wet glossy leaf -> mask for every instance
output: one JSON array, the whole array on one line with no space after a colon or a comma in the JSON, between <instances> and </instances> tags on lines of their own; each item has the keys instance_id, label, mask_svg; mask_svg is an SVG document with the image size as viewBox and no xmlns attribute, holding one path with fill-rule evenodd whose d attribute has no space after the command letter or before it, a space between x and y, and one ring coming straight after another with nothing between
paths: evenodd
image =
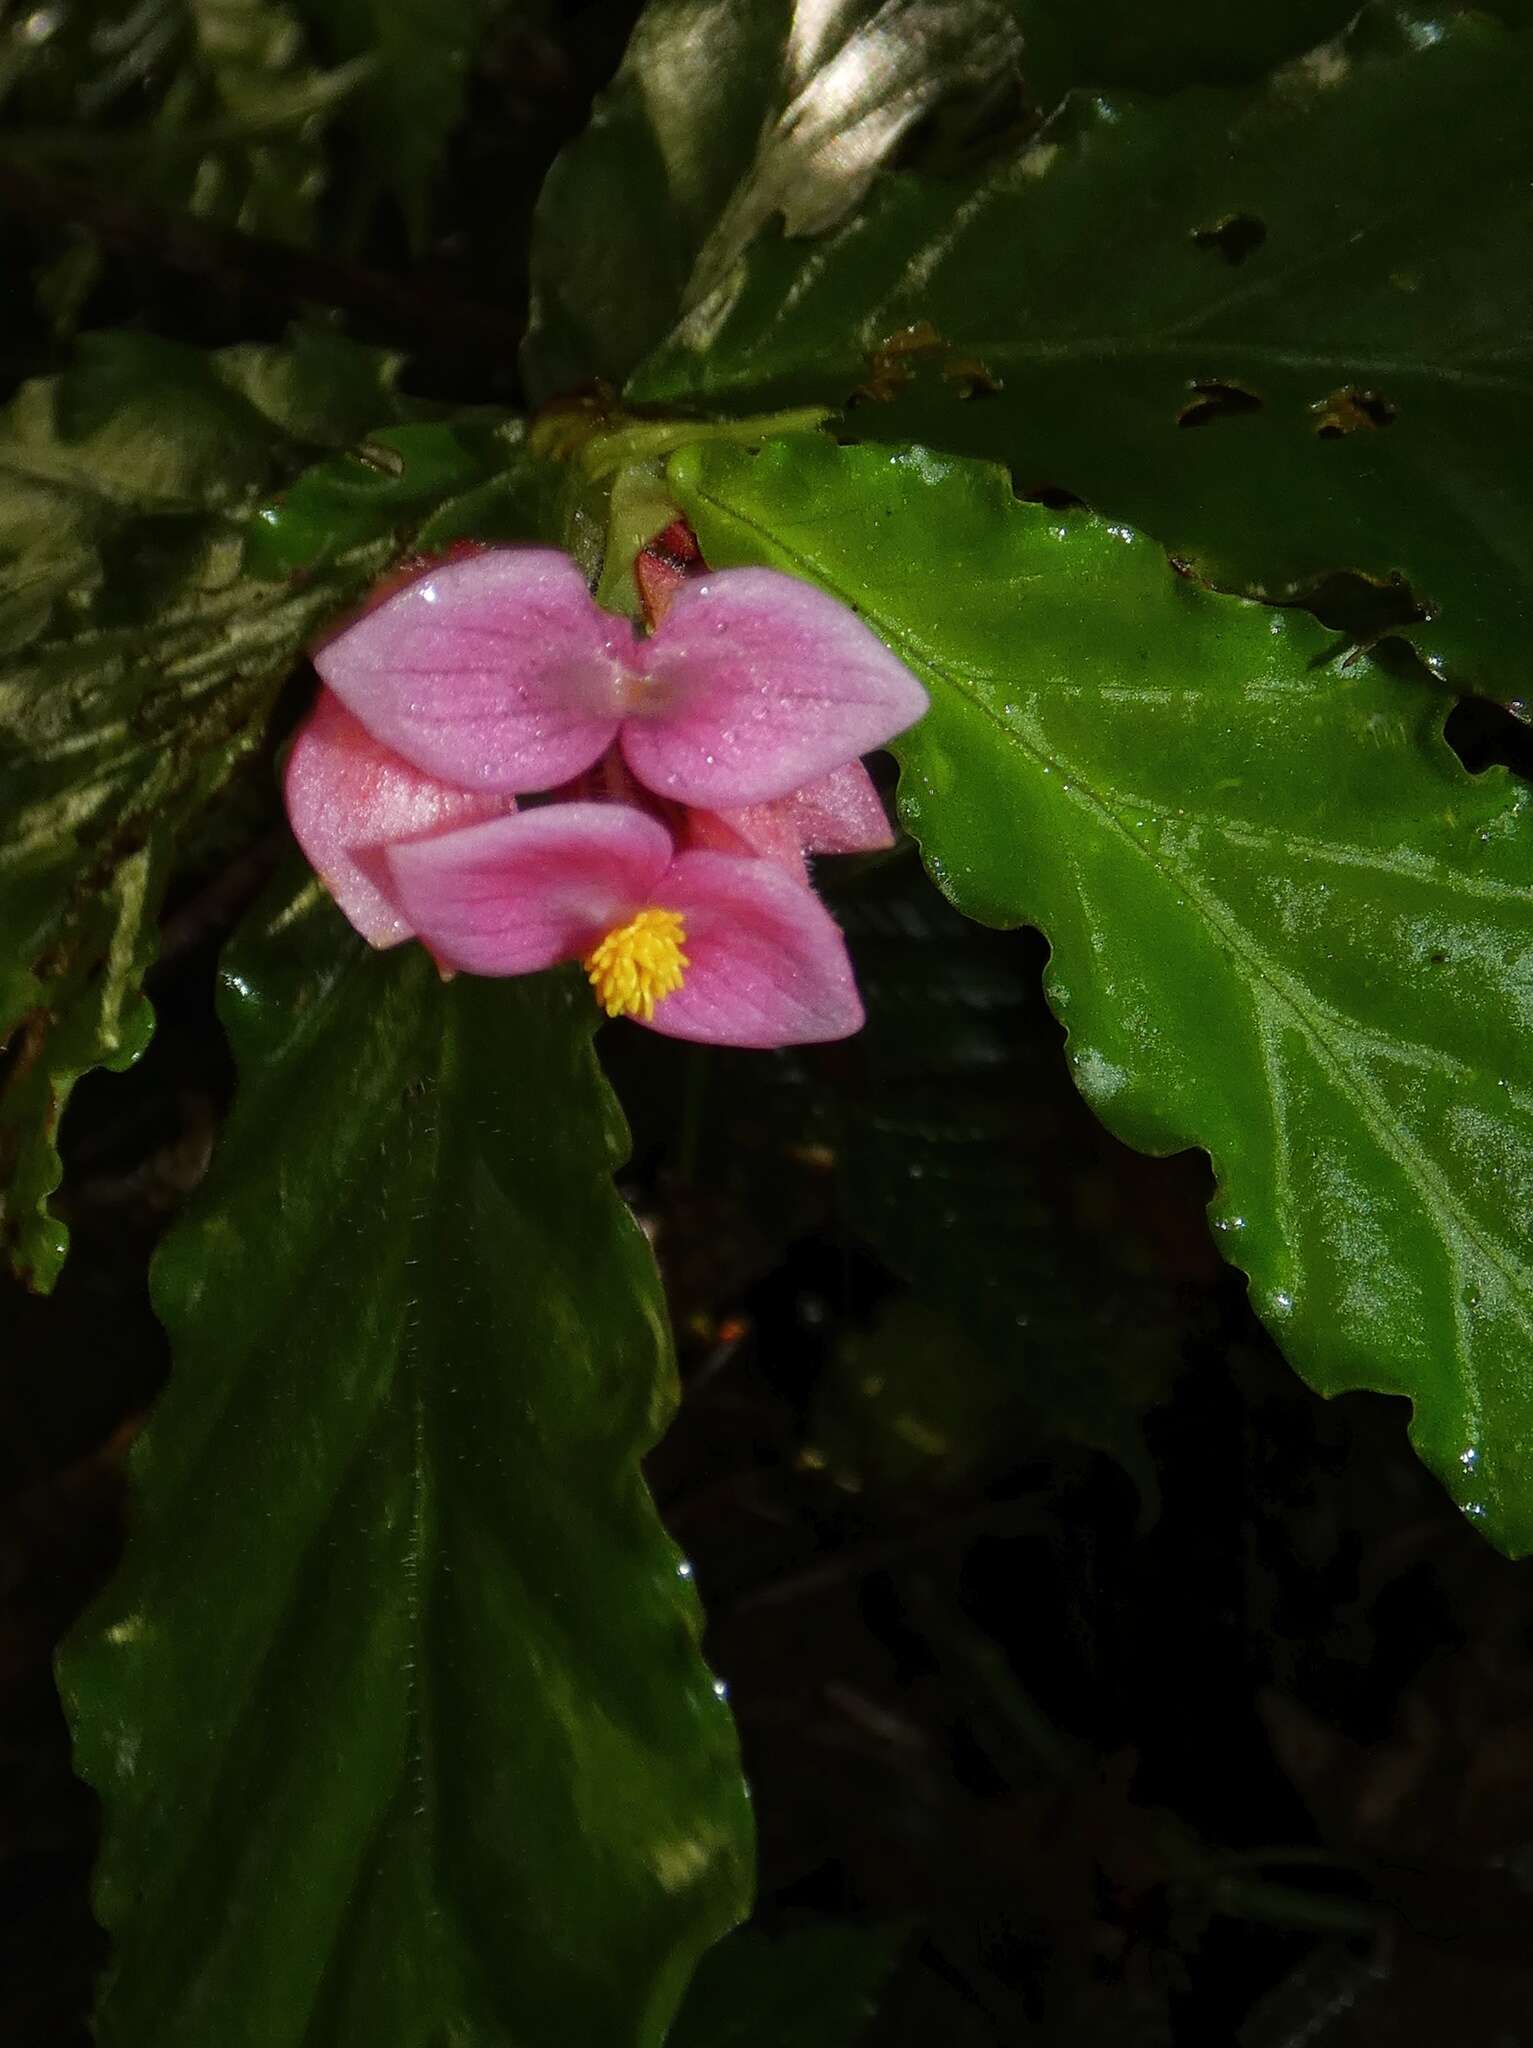
<instances>
[{"instance_id":1,"label":"wet glossy leaf","mask_svg":"<svg viewBox=\"0 0 1533 2048\"><path fill-rule=\"evenodd\" d=\"M32 1284L48 1287L64 1254L65 1232L45 1207L60 1175L54 1140L71 1085L88 1066L130 1062L149 1035L141 978L153 956L159 903L178 836L262 740L275 691L309 634L364 588L445 496L485 475L486 448L460 446L445 428L415 426L389 447L383 476L362 460L340 465L353 488L313 516L318 484L299 488L289 509L262 498L301 476L314 459L416 409L396 396L389 360L328 337L206 355L139 336L94 336L65 375L24 386L0 420L0 726L7 804L0 844L0 1037L16 1036L0 1104L0 1157L5 1247ZM254 533L264 551L254 564L245 552Z\"/></svg>"},{"instance_id":2,"label":"wet glossy leaf","mask_svg":"<svg viewBox=\"0 0 1533 2048\"><path fill-rule=\"evenodd\" d=\"M1403 575L1436 616L1413 633L1430 660L1511 698L1524 691L1523 648L1533 634L1533 524L1524 479L1533 438L1533 128L1522 115L1533 80L1533 40L1468 13L1439 19L1367 16L1347 43L1327 46L1248 93L1197 92L1141 105L1114 97L1070 100L1053 125L967 183L899 174L883 180L854 220L811 244L767 236L633 378L637 398L736 407L854 400L857 433L1005 459L1023 493L1060 488L1145 527L1213 583L1273 594L1305 592L1334 570Z\"/></svg>"},{"instance_id":3,"label":"wet glossy leaf","mask_svg":"<svg viewBox=\"0 0 1533 2048\"><path fill-rule=\"evenodd\" d=\"M775 1938L749 1930L731 1936L704 1958L666 2048L853 2048L875 2013L879 1996L895 1964L902 1937L886 1928L829 1923Z\"/></svg>"},{"instance_id":4,"label":"wet glossy leaf","mask_svg":"<svg viewBox=\"0 0 1533 2048\"><path fill-rule=\"evenodd\" d=\"M359 547L376 546L384 538L426 544L424 530L470 493L520 467L524 439L519 421L468 418L383 426L340 455L312 467L256 511L247 541L246 562L252 573L267 579L312 574Z\"/></svg>"},{"instance_id":5,"label":"wet glossy leaf","mask_svg":"<svg viewBox=\"0 0 1533 2048\"><path fill-rule=\"evenodd\" d=\"M699 1950L744 1911L749 1825L731 1725L697 1650L698 1612L688 1578L655 1519L637 1467L675 1398L662 1299L647 1244L610 1185L625 1133L591 1054L593 1014L579 977L442 983L421 948L371 955L308 881L291 901L276 892L228 960L222 1000L242 1079L210 1181L157 1262L154 1295L174 1344L173 1378L134 1454L135 1524L124 1569L63 1660L79 1763L106 1807L97 1907L116 1944L97 2028L101 2048L408 2048L448 2041L657 2048Z\"/></svg>"},{"instance_id":6,"label":"wet glossy leaf","mask_svg":"<svg viewBox=\"0 0 1533 2048\"><path fill-rule=\"evenodd\" d=\"M973 917L1041 926L1054 949L1048 984L1081 1089L1114 1131L1146 1151L1207 1148L1220 1183L1212 1214L1223 1249L1250 1275L1253 1301L1299 1371L1324 1392L1362 1386L1410 1396L1416 1447L1488 1534L1515 1551L1533 1547L1533 1405L1524 1364L1533 1323L1533 1102L1522 1078L1533 1007L1533 823L1528 790L1499 769L1471 777L1441 738L1445 704L1430 680L1346 657L1308 617L1203 594L1127 530L1015 502L1002 471L914 450L852 449L806 438L778 442L756 457L722 446L683 452L669 470L712 563L769 560L854 603L932 688L932 712L895 750L903 762L902 811L940 885Z\"/></svg>"},{"instance_id":7,"label":"wet glossy leaf","mask_svg":"<svg viewBox=\"0 0 1533 2048\"><path fill-rule=\"evenodd\" d=\"M533 245L533 309L523 362L531 396L538 400L601 376L619 381L686 311L709 297L753 238L776 217L790 237L817 235L848 215L910 130L948 101L984 105L1015 81L1019 41L1004 0L835 0L828 6L781 0L720 7L715 0L655 0L643 12L617 78L597 102L589 128L555 164L540 199Z\"/></svg>"}]
</instances>

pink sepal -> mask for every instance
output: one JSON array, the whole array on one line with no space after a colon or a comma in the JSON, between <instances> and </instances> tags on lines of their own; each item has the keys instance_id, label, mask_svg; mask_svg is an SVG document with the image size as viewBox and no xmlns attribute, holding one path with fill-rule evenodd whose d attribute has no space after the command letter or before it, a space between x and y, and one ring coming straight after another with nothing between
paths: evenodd
<instances>
[{"instance_id":1,"label":"pink sepal","mask_svg":"<svg viewBox=\"0 0 1533 2048\"><path fill-rule=\"evenodd\" d=\"M662 824L636 809L619 804L572 802L541 806L422 843L393 848L387 856L398 901L439 962L479 974L513 976L584 956L599 938L651 902L671 859L671 839Z\"/></svg>"},{"instance_id":2,"label":"pink sepal","mask_svg":"<svg viewBox=\"0 0 1533 2048\"><path fill-rule=\"evenodd\" d=\"M665 1036L760 1049L846 1038L860 1028L864 1015L842 934L816 896L771 862L701 851L679 854L661 880L656 901L681 913L685 924L684 944L689 963L682 987L658 1003L650 1027Z\"/></svg>"},{"instance_id":3,"label":"pink sepal","mask_svg":"<svg viewBox=\"0 0 1533 2048\"><path fill-rule=\"evenodd\" d=\"M669 835L654 818L624 805L574 802L540 807L390 850L387 857L399 904L441 964L483 974L515 975L586 955L599 939L646 907L673 909L684 918L683 944L688 961L683 987L658 1002L651 1027L669 1036L759 1048L836 1039L858 1030L864 1017L841 933L814 894L767 861L702 851L672 855Z\"/></svg>"},{"instance_id":4,"label":"pink sepal","mask_svg":"<svg viewBox=\"0 0 1533 2048\"><path fill-rule=\"evenodd\" d=\"M847 606L808 584L768 568L746 568L712 573L677 588L659 628L638 650L650 688L630 700L619 743L638 780L666 799L713 810L735 808L779 798L880 745L920 717L928 702L922 685Z\"/></svg>"},{"instance_id":5,"label":"pink sepal","mask_svg":"<svg viewBox=\"0 0 1533 2048\"><path fill-rule=\"evenodd\" d=\"M418 839L516 809L513 797L457 790L419 770L376 741L329 690L322 690L291 746L284 777L285 800L295 837L348 920L374 947L389 948L412 936L412 927L399 907L382 850L390 842Z\"/></svg>"},{"instance_id":6,"label":"pink sepal","mask_svg":"<svg viewBox=\"0 0 1533 2048\"><path fill-rule=\"evenodd\" d=\"M894 836L872 779L860 762L851 762L813 783L771 802L718 812L689 811L689 844L702 849L748 853L773 860L797 877L807 879L804 855L811 853L845 853L880 850L893 846Z\"/></svg>"},{"instance_id":7,"label":"pink sepal","mask_svg":"<svg viewBox=\"0 0 1533 2048\"><path fill-rule=\"evenodd\" d=\"M493 549L420 575L316 650L313 659L322 677L375 737L419 766L469 789L519 793L549 789L576 776L598 759L618 732L623 698L638 664L635 637L629 623L596 607L577 563L559 550Z\"/></svg>"},{"instance_id":8,"label":"pink sepal","mask_svg":"<svg viewBox=\"0 0 1533 2048\"><path fill-rule=\"evenodd\" d=\"M470 789L513 793L549 790L591 768L616 737L636 778L666 801L718 811L773 801L828 775L915 721L927 706L921 684L849 608L810 585L769 569L748 568L709 574L674 588L655 634L640 642L629 623L597 608L574 559L550 549L493 549L422 573L316 649L319 673L375 737L418 767Z\"/></svg>"}]
</instances>

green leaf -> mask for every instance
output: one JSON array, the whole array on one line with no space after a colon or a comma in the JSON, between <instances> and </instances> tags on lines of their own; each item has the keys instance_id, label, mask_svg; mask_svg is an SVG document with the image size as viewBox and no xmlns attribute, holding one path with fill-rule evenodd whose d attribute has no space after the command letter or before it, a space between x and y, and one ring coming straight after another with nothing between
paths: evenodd
<instances>
[{"instance_id":1,"label":"green leaf","mask_svg":"<svg viewBox=\"0 0 1533 2048\"><path fill-rule=\"evenodd\" d=\"M450 140L464 113L468 72L485 22L487 0L297 0L298 8L317 43L340 65L366 61L369 73L345 109L347 124L358 134L372 178L398 200L412 244L419 253L426 239L430 198Z\"/></svg>"},{"instance_id":2,"label":"green leaf","mask_svg":"<svg viewBox=\"0 0 1533 2048\"><path fill-rule=\"evenodd\" d=\"M929 716L900 742L903 815L939 884L967 914L994 924L1037 923L1054 948L1048 984L1081 1089L1116 1133L1149 1152L1203 1146L1220 1181L1212 1218L1224 1251L1249 1274L1253 1301L1296 1367L1322 1392L1363 1386L1410 1396L1417 1449L1486 1532L1515 1552L1533 1547L1533 1399L1525 1366L1533 1327L1533 1100L1523 1076L1533 1000L1533 827L1528 789L1498 768L1471 777L1443 741L1444 697L1416 671L1398 675L1335 648L1310 617L1204 594L1126 529L1015 502L1003 472L914 449L842 448L808 438L778 441L755 457L722 443L680 453L668 472L713 564L767 560L851 602L931 687Z\"/></svg>"},{"instance_id":3,"label":"green leaf","mask_svg":"<svg viewBox=\"0 0 1533 2048\"><path fill-rule=\"evenodd\" d=\"M433 546L429 530L469 496L494 483L509 491L514 502L528 485L521 422L468 418L387 426L370 433L360 445L305 471L292 485L258 508L247 542L246 563L253 574L272 580L299 575L307 578L361 548L376 547L381 540ZM517 537L525 538L525 519Z\"/></svg>"},{"instance_id":4,"label":"green leaf","mask_svg":"<svg viewBox=\"0 0 1533 2048\"><path fill-rule=\"evenodd\" d=\"M636 400L758 409L804 400L857 405L858 434L1006 460L1022 493L1061 488L1151 531L1209 582L1262 595L1303 595L1336 570L1405 578L1435 616L1412 633L1430 663L1514 699L1524 691L1523 649L1533 635L1533 503L1525 488L1533 432L1533 127L1522 115L1533 83L1533 40L1468 14L1443 19L1367 17L1346 44L1326 45L1252 94L1194 91L1160 103L1074 98L1040 136L967 182L891 175L852 221L811 244L765 237L633 378Z\"/></svg>"},{"instance_id":5,"label":"green leaf","mask_svg":"<svg viewBox=\"0 0 1533 2048\"><path fill-rule=\"evenodd\" d=\"M538 205L532 247L533 301L523 367L529 393L536 400L601 377L619 381L666 333L677 316L707 298L732 271L744 247L776 216L789 236L818 235L848 214L906 135L948 101L983 107L1015 77L1020 44L1005 0L848 0L811 9L786 0L720 7L715 0L654 0L643 12L614 84L596 102L589 128L553 166Z\"/></svg>"},{"instance_id":6,"label":"green leaf","mask_svg":"<svg viewBox=\"0 0 1533 2048\"><path fill-rule=\"evenodd\" d=\"M291 509L262 500L322 455L411 410L394 392L389 359L325 336L299 337L290 348L242 348L211 355L132 335L92 336L64 375L24 386L0 419L0 736L7 801L0 847L0 1038L15 1038L0 1102L0 1234L25 1278L47 1289L64 1255L67 1234L45 1205L60 1176L54 1138L72 1084L90 1065L130 1063L150 1031L140 983L154 953L157 912L178 837L263 740L276 690L309 635L372 580L449 488L479 482L490 458L482 443L459 444L445 427L401 428L381 472L361 460L345 523L314 520L315 484L296 491ZM253 532L266 554L253 568L245 553Z\"/></svg>"},{"instance_id":7,"label":"green leaf","mask_svg":"<svg viewBox=\"0 0 1533 2048\"><path fill-rule=\"evenodd\" d=\"M96 2035L103 2048L418 2048L429 2042L608 2048L660 2043L698 1952L744 1912L750 1830L731 1723L696 1649L700 1615L686 1571L657 1523L638 1470L675 1400L661 1291L646 1241L610 1185L626 1136L590 1050L594 1015L579 977L442 983L421 948L372 955L309 880L274 892L228 960L222 1001L242 1080L209 1183L156 1262L155 1301L174 1343L173 1379L134 1455L137 1521L124 1570L63 1658L79 1765L106 1806L97 1908L115 1944Z\"/></svg>"},{"instance_id":8,"label":"green leaf","mask_svg":"<svg viewBox=\"0 0 1533 2048\"><path fill-rule=\"evenodd\" d=\"M666 2048L853 2048L876 2011L876 2001L895 1964L903 1936L891 1929L847 1924L828 1924L773 1938L750 1930L734 1934L704 1958Z\"/></svg>"}]
</instances>

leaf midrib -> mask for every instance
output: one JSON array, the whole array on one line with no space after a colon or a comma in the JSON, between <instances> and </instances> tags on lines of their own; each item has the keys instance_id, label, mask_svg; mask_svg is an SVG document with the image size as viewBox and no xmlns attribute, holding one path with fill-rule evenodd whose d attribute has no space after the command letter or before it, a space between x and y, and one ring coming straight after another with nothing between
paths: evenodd
<instances>
[{"instance_id":1,"label":"leaf midrib","mask_svg":"<svg viewBox=\"0 0 1533 2048\"><path fill-rule=\"evenodd\" d=\"M413 1825L423 1821L421 1848L412 1854L413 1867L429 1872L435 1828L421 1686L426 1647L425 1602L420 1590L419 1560L424 1555L429 1489L424 1450L426 1428L423 1361L411 1303L382 1396L347 1457L345 1473L370 1452L375 1432L386 1423L391 1390L407 1380L409 1391L407 1480L415 1571L403 1574L410 1660L404 1671L405 1741L401 1769L380 1809L353 1868L356 1887L376 1871L365 1868L368 1856L386 1857L390 1822L396 1803ZM333 1517L333 1508L314 1522L295 1558L270 1630L254 1663L244 1697L226 1731L219 1770L212 1775L205 1814L216 1804L216 1787L247 1721L261 1708L261 1684L281 1646L298 1587L312 1566ZM417 1205L406 1239L407 1248L418 1249L424 1236L431 1190L442 1184L442 1154L445 1142L442 1089L448 1057L445 1039L449 1026L444 1018L425 1109L415 1120L410 1156L417 1173ZM347 996L338 980L300 1022L300 1035L313 1039L326 1012ZM230 1403L242 1395L245 1383L232 1370L225 1398L206 1423L203 1442L211 1442L223 1428ZM173 1868L185 1873L199 1853L204 1834L196 1827L183 1831L182 1852ZM345 1911L331 1927L321 1983L349 1922ZM300 1274L330 1254L314 1245ZM289 1294L301 1295L302 1287L290 1285ZM418 1065L424 1073L429 1064L423 1055Z\"/></svg>"},{"instance_id":2,"label":"leaf midrib","mask_svg":"<svg viewBox=\"0 0 1533 2048\"><path fill-rule=\"evenodd\" d=\"M1511 1295L1522 1303L1528 1328L1533 1329L1533 1283L1522 1277L1494 1240L1486 1238L1465 1212L1460 1198L1440 1170L1423 1157L1385 1098L1350 1064L1326 1027L1326 1012L1315 1008L1304 985L1288 975L1239 917L1208 890L1195 872L1173 857L1162 858L1131 831L1106 797L1088 784L1079 766L1030 742L937 663L933 671L1038 765L1053 765L1070 778L1066 796L1093 812L1169 886L1180 888L1195 901L1207 926L1224 941L1255 982L1260 982L1289 1014L1342 1094L1351 1098L1362 1122L1381 1150L1394 1161L1445 1235L1455 1232L1501 1276ZM1337 1017L1333 1029L1350 1029L1347 1020ZM1469 1360L1460 1358L1462 1372L1471 1374Z\"/></svg>"},{"instance_id":3,"label":"leaf midrib","mask_svg":"<svg viewBox=\"0 0 1533 2048\"><path fill-rule=\"evenodd\" d=\"M1194 900L1207 926L1227 944L1255 982L1262 983L1289 1013L1343 1093L1350 1096L1373 1140L1401 1169L1424 1204L1446 1227L1456 1223L1459 1232L1504 1278L1513 1292L1525 1294L1533 1310L1533 1284L1523 1282L1467 1217L1454 1190L1438 1169L1417 1156L1417 1149L1385 1099L1348 1062L1324 1025L1332 1021L1334 1030L1351 1028L1343 1017L1331 1019L1308 998L1310 992L1285 971L1237 915L1207 888L1194 871L1175 858L1152 851L1122 820L1108 797L1087 784L1080 766L1029 741L939 665L931 664L944 681L1034 762L1061 770L1069 783L1059 791L1095 814L1169 886L1181 889Z\"/></svg>"},{"instance_id":4,"label":"leaf midrib","mask_svg":"<svg viewBox=\"0 0 1533 2048\"><path fill-rule=\"evenodd\" d=\"M806 579L824 585L855 610L887 641L912 650L920 663L1038 767L1062 768L1070 778L1070 798L1090 810L1168 884L1179 885L1198 902L1200 913L1248 970L1288 1010L1344 1096L1351 1098L1363 1123L1385 1154L1394 1160L1446 1238L1456 1234L1498 1274L1522 1310L1525 1326L1533 1330L1533 1287L1493 1240L1487 1240L1466 1214L1454 1188L1430 1162L1420 1158L1387 1102L1350 1068L1303 1000L1301 992L1232 911L1211 908L1207 890L1179 863L1158 858L1119 818L1109 802L1076 766L1032 743L971 690L911 632L888 621L860 592L853 596L814 563L744 514L699 490L724 517L737 521L794 561ZM1454 1320L1462 1394L1467 1408L1479 1405L1468 1383L1478 1379L1460 1344Z\"/></svg>"}]
</instances>

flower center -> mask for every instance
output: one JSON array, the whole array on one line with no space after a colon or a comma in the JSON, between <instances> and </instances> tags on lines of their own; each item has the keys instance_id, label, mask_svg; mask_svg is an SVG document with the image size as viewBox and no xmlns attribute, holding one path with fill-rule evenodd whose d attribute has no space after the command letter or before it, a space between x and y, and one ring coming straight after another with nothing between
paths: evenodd
<instances>
[{"instance_id":1,"label":"flower center","mask_svg":"<svg viewBox=\"0 0 1533 2048\"><path fill-rule=\"evenodd\" d=\"M626 670L619 680L617 688L617 703L620 716L627 718L654 718L674 708L677 692L668 680Z\"/></svg>"},{"instance_id":2,"label":"flower center","mask_svg":"<svg viewBox=\"0 0 1533 2048\"><path fill-rule=\"evenodd\" d=\"M656 1003L681 987L689 960L682 948L686 928L681 914L653 906L640 911L629 922L608 932L585 958L583 963L597 999L609 1018L624 1014L651 1021Z\"/></svg>"}]
</instances>

